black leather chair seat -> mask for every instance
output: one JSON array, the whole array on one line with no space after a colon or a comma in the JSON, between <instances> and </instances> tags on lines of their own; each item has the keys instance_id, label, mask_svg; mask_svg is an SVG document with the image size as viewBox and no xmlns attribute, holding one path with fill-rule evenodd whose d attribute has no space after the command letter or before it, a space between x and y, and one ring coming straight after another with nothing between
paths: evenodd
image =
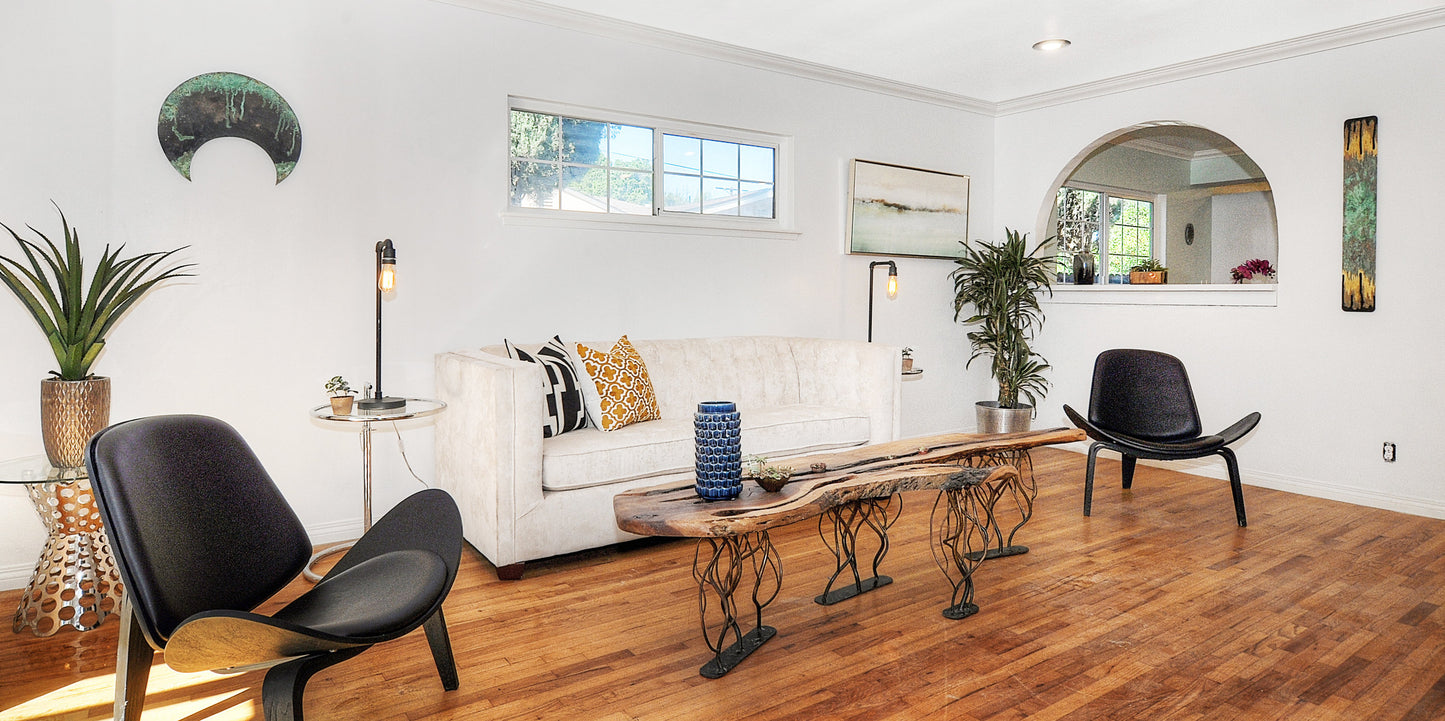
<instances>
[{"instance_id":1,"label":"black leather chair seat","mask_svg":"<svg viewBox=\"0 0 1445 721\"><path fill-rule=\"evenodd\" d=\"M433 552L422 550L392 551L367 560L340 573L327 576L312 589L270 617L291 623L318 633L348 640L372 643L388 640L395 634L408 632L421 624L432 611L448 580L446 563Z\"/></svg>"}]
</instances>

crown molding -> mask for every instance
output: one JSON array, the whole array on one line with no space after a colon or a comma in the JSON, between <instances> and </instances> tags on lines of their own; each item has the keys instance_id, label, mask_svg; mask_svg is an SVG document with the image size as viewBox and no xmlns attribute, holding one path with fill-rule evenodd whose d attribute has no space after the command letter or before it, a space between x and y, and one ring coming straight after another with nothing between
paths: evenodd
<instances>
[{"instance_id":1,"label":"crown molding","mask_svg":"<svg viewBox=\"0 0 1445 721\"><path fill-rule=\"evenodd\" d=\"M1331 50L1445 26L1445 8L1429 9L1199 59L1012 99L997 103L996 116L1004 116L1189 79Z\"/></svg>"},{"instance_id":2,"label":"crown molding","mask_svg":"<svg viewBox=\"0 0 1445 721\"><path fill-rule=\"evenodd\" d=\"M528 0L432 0L440 3L603 37L631 42L680 53L842 86L950 108L992 117L996 114L997 104L966 96L755 50L707 39Z\"/></svg>"},{"instance_id":3,"label":"crown molding","mask_svg":"<svg viewBox=\"0 0 1445 721\"><path fill-rule=\"evenodd\" d=\"M430 1L696 56L993 117L1000 117L1180 81L1360 44L1445 26L1445 7L1433 8L1296 38L1002 101L994 102L805 61L529 0L434 0Z\"/></svg>"}]
</instances>

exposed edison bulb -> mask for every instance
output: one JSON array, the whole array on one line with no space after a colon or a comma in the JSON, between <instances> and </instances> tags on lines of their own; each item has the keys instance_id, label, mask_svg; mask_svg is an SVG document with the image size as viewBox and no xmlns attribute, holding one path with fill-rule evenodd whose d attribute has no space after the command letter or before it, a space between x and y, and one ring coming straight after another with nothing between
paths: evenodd
<instances>
[{"instance_id":1,"label":"exposed edison bulb","mask_svg":"<svg viewBox=\"0 0 1445 721\"><path fill-rule=\"evenodd\" d=\"M897 279L897 274L891 274L888 276L887 287L887 297L891 300L896 299L898 290Z\"/></svg>"},{"instance_id":2,"label":"exposed edison bulb","mask_svg":"<svg viewBox=\"0 0 1445 721\"><path fill-rule=\"evenodd\" d=\"M378 282L379 289L383 292L389 292L393 290L395 286L395 278L396 272L394 263L383 263Z\"/></svg>"}]
</instances>

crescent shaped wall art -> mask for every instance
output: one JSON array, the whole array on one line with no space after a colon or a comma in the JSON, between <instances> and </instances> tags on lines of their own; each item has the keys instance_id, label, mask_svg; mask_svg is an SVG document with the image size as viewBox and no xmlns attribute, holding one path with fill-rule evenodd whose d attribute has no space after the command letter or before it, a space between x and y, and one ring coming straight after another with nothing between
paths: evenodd
<instances>
[{"instance_id":1,"label":"crescent shaped wall art","mask_svg":"<svg viewBox=\"0 0 1445 721\"><path fill-rule=\"evenodd\" d=\"M229 72L213 72L190 78L175 88L162 105L158 122L158 137L165 156L182 176L190 180L190 166L196 151L208 141L221 137L238 137L254 143L266 152L275 165L277 185L292 172L300 155L302 138L297 116L283 97L268 85L248 76Z\"/></svg>"}]
</instances>

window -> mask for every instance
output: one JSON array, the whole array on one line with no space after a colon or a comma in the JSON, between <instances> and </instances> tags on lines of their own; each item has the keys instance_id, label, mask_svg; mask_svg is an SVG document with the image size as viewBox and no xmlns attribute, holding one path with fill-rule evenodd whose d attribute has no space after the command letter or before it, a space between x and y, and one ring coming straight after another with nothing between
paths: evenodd
<instances>
[{"instance_id":1,"label":"window","mask_svg":"<svg viewBox=\"0 0 1445 721\"><path fill-rule=\"evenodd\" d=\"M779 193L784 141L779 136L609 113L610 119L579 117L590 113L531 101L521 104L514 101L510 114L510 207L548 211L573 211L600 216L654 216L654 220L640 222L755 228L774 233L787 218ZM586 217L557 213L553 217Z\"/></svg>"},{"instance_id":2,"label":"window","mask_svg":"<svg viewBox=\"0 0 1445 721\"><path fill-rule=\"evenodd\" d=\"M512 206L595 212L652 215L653 129L512 110L510 126L511 161L510 185Z\"/></svg>"},{"instance_id":3,"label":"window","mask_svg":"<svg viewBox=\"0 0 1445 721\"><path fill-rule=\"evenodd\" d=\"M664 193L662 209L667 212L679 212L769 218L774 217L775 148L667 134L663 134Z\"/></svg>"},{"instance_id":4,"label":"window","mask_svg":"<svg viewBox=\"0 0 1445 721\"><path fill-rule=\"evenodd\" d=\"M1061 252L1057 257L1056 276L1059 281L1073 282L1073 255L1078 252L1088 252L1095 256L1096 272L1103 276L1101 280L1108 283L1127 283L1130 269L1154 256L1154 201L1146 198L1112 194L1108 191L1065 186L1059 189L1056 201L1058 244ZM1100 238L1107 238L1107 243L1101 243Z\"/></svg>"}]
</instances>

